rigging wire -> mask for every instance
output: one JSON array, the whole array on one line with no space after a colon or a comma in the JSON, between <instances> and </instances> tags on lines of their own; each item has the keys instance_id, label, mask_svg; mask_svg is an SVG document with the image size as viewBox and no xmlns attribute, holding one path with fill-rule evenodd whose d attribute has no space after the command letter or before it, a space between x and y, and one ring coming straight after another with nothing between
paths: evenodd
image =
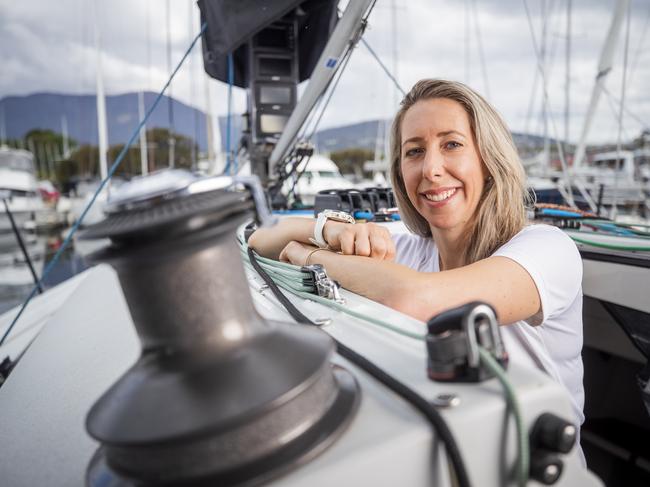
<instances>
[{"instance_id":1,"label":"rigging wire","mask_svg":"<svg viewBox=\"0 0 650 487\"><path fill-rule=\"evenodd\" d=\"M311 141L315 134L325 112L340 81L350 59L353 51L353 46L349 46L351 47L345 52L344 58L338 71L337 76L334 80L334 82L330 84L329 91L326 97L321 111L319 115L316 119L314 126L308 138L309 141Z\"/></svg>"},{"instance_id":2,"label":"rigging wire","mask_svg":"<svg viewBox=\"0 0 650 487\"><path fill-rule=\"evenodd\" d=\"M464 43L464 81L468 86L470 83L470 13L469 0L464 0L463 5L464 3Z\"/></svg>"},{"instance_id":3,"label":"rigging wire","mask_svg":"<svg viewBox=\"0 0 650 487\"><path fill-rule=\"evenodd\" d=\"M571 57L571 42L572 38L571 34L572 20L572 0L567 0L566 30L565 59L565 105L564 142L568 155L570 124L570 91Z\"/></svg>"},{"instance_id":4,"label":"rigging wire","mask_svg":"<svg viewBox=\"0 0 650 487\"><path fill-rule=\"evenodd\" d=\"M631 111L627 104L624 108L625 113L634 120L645 128L650 128L650 123L648 123L636 114ZM621 103L620 99L615 96L607 87L603 85L602 89L605 94L607 94L611 101L616 105L620 105ZM628 85L630 81L628 76ZM617 109L614 109L615 114Z\"/></svg>"},{"instance_id":5,"label":"rigging wire","mask_svg":"<svg viewBox=\"0 0 650 487\"><path fill-rule=\"evenodd\" d=\"M620 99L615 97L612 93L608 90L603 89L603 93L605 93L607 101L613 117L618 118L619 114L619 111L621 107ZM626 139L629 139L629 135L625 127L622 127L623 135Z\"/></svg>"},{"instance_id":6,"label":"rigging wire","mask_svg":"<svg viewBox=\"0 0 650 487\"><path fill-rule=\"evenodd\" d=\"M614 186L613 199L610 218L614 219L617 213L618 188L619 184L619 174L621 163L621 153L623 126L623 117L625 102L627 75L630 30L631 16L631 2L627 4L626 23L626 28L623 63L620 108L618 116L618 127L616 151L616 162L614 176Z\"/></svg>"},{"instance_id":7,"label":"rigging wire","mask_svg":"<svg viewBox=\"0 0 650 487\"><path fill-rule=\"evenodd\" d=\"M407 94L400 85L398 81L381 60L379 57L366 40L362 36L361 41L368 50L373 57L378 63L382 69L392 82L393 82L395 86L400 92L403 97Z\"/></svg>"},{"instance_id":8,"label":"rigging wire","mask_svg":"<svg viewBox=\"0 0 650 487\"><path fill-rule=\"evenodd\" d=\"M482 75L485 90L485 94L488 101L491 99L487 71L487 66L483 49L483 44L479 21L478 20L478 12L476 0L470 0L474 20L475 32Z\"/></svg>"},{"instance_id":9,"label":"rigging wire","mask_svg":"<svg viewBox=\"0 0 650 487\"><path fill-rule=\"evenodd\" d=\"M550 116L551 126L558 151L564 177L564 182L567 189L566 194L569 200L568 203L575 208L575 203L573 199L571 181L562 145L559 141L557 133L558 133L554 118ZM545 74L540 60L540 56L535 36L533 29L531 15L528 7L527 0L523 0L534 50L536 56L538 69L542 80L543 92L543 100L548 112L549 101L548 92L546 88Z\"/></svg>"},{"instance_id":10,"label":"rigging wire","mask_svg":"<svg viewBox=\"0 0 650 487\"><path fill-rule=\"evenodd\" d=\"M77 220L74 224L63 242L43 272L39 282L42 284L56 265L64 251L67 249L89 210L93 205L101 192L108 183L126 155L130 147L138 136L141 129L146 123L161 100L164 94L187 57L207 28L207 23L203 23L200 31L196 36L175 68L160 92L142 120L133 132L130 138L118 155L115 161L109 169L107 175L101 182L99 186ZM2 346L26 308L38 291L38 286L34 286L15 317L5 332L0 340L0 346Z\"/></svg>"},{"instance_id":11,"label":"rigging wire","mask_svg":"<svg viewBox=\"0 0 650 487\"><path fill-rule=\"evenodd\" d=\"M646 17L642 33L636 50L634 59L631 64L629 78L628 82L631 83L633 78L634 74L636 74L636 69L639 60L643 52L643 45L645 40L649 25L650 21L650 9L649 7Z\"/></svg>"}]
</instances>

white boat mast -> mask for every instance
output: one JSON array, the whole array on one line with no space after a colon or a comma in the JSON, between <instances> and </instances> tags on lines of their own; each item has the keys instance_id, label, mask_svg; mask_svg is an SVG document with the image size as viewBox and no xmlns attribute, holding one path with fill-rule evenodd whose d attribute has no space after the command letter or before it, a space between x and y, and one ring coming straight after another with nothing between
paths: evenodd
<instances>
[{"instance_id":1,"label":"white boat mast","mask_svg":"<svg viewBox=\"0 0 650 487\"><path fill-rule=\"evenodd\" d=\"M629 0L618 0L606 40L601 53L596 78L582 132L576 151L573 164L573 170L577 169L583 164L586 147L586 141L601 94L604 88L605 79L611 70L613 65L613 59L620 34L623 19L628 8Z\"/></svg>"},{"instance_id":2,"label":"white boat mast","mask_svg":"<svg viewBox=\"0 0 650 487\"><path fill-rule=\"evenodd\" d=\"M5 145L6 141L6 130L5 121L4 106L3 106L1 107L0 108L0 146L1 146Z\"/></svg>"},{"instance_id":3,"label":"white boat mast","mask_svg":"<svg viewBox=\"0 0 650 487\"><path fill-rule=\"evenodd\" d=\"M205 101L206 107L205 115L206 117L206 130L208 155L207 155L210 166L210 173L219 173L223 170L221 154L222 150L222 143L218 116L214 116L211 93L211 80L206 73L204 76Z\"/></svg>"},{"instance_id":4,"label":"white boat mast","mask_svg":"<svg viewBox=\"0 0 650 487\"><path fill-rule=\"evenodd\" d=\"M148 168L146 128L146 124L143 124L140 130L139 138L140 142L141 173L143 175L148 175ZM141 123L144 119L145 115L144 98L144 92L140 91L138 94L138 105L139 119Z\"/></svg>"},{"instance_id":5,"label":"white boat mast","mask_svg":"<svg viewBox=\"0 0 650 487\"><path fill-rule=\"evenodd\" d=\"M565 46L566 50L565 55L565 109L564 138L565 154L568 158L568 153L570 129L570 88L571 66L571 32L572 0L567 0L566 33L566 42Z\"/></svg>"},{"instance_id":6,"label":"white boat mast","mask_svg":"<svg viewBox=\"0 0 650 487\"><path fill-rule=\"evenodd\" d=\"M63 158L66 159L70 156L70 149L69 145L68 134L67 118L64 113L61 117L62 132L63 144Z\"/></svg>"},{"instance_id":7,"label":"white boat mast","mask_svg":"<svg viewBox=\"0 0 650 487\"><path fill-rule=\"evenodd\" d=\"M168 157L169 155L168 165L171 169L175 167L175 150L174 119L173 104L172 85L170 84L168 91L168 119L169 124L168 147ZM167 70L170 75L172 71L171 62L171 29L170 6L170 1L168 0L166 2L167 49Z\"/></svg>"},{"instance_id":8,"label":"white boat mast","mask_svg":"<svg viewBox=\"0 0 650 487\"><path fill-rule=\"evenodd\" d=\"M107 156L108 142L106 113L105 98L103 82L103 75L101 65L101 41L97 17L97 9L96 0L92 2L95 44L97 58L96 71L96 91L97 109L98 131L99 152L100 174L101 179L104 180L107 175Z\"/></svg>"}]
</instances>

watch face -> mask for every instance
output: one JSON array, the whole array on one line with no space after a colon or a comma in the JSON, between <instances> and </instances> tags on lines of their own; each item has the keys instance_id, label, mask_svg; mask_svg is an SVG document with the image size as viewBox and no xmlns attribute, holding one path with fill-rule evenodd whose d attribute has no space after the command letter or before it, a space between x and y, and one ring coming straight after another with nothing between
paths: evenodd
<instances>
[{"instance_id":1,"label":"watch face","mask_svg":"<svg viewBox=\"0 0 650 487\"><path fill-rule=\"evenodd\" d=\"M325 210L323 213L327 218L335 221L351 223L355 222L354 218L349 214L343 211Z\"/></svg>"}]
</instances>

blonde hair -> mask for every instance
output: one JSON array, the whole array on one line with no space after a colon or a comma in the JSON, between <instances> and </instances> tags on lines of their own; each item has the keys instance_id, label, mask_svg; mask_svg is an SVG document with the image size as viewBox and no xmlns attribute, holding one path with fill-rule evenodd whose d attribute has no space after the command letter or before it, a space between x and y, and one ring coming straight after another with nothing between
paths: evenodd
<instances>
[{"instance_id":1,"label":"blonde hair","mask_svg":"<svg viewBox=\"0 0 650 487\"><path fill-rule=\"evenodd\" d=\"M488 257L520 231L526 225L526 207L532 203L531 197L526 188L526 177L510 132L500 115L483 97L462 83L437 79L427 79L417 82L404 98L393 122L391 133L391 177L393 188L403 221L411 232L424 237L431 237L431 230L428 223L417 211L408 197L401 171L401 126L405 114L417 101L436 98L450 99L459 103L467 112L473 137L481 160L489 174L476 210L467 227L463 260L466 265Z\"/></svg>"}]
</instances>

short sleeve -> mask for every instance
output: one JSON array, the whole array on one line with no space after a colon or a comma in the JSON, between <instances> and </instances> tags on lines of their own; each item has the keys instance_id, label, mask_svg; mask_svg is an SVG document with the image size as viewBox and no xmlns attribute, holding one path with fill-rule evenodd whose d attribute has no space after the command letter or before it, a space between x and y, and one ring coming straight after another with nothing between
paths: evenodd
<instances>
[{"instance_id":1,"label":"short sleeve","mask_svg":"<svg viewBox=\"0 0 650 487\"><path fill-rule=\"evenodd\" d=\"M438 255L436 246L431 238L426 238L408 233L391 234L396 250L395 262L421 272L432 272L437 271Z\"/></svg>"},{"instance_id":2,"label":"short sleeve","mask_svg":"<svg viewBox=\"0 0 650 487\"><path fill-rule=\"evenodd\" d=\"M567 309L574 301L577 294L581 292L582 272L582 260L576 245L561 229L548 225L532 225L525 228L492 255L506 257L516 262L526 270L533 280L539 293L542 309L542 322L557 315Z\"/></svg>"}]
</instances>

